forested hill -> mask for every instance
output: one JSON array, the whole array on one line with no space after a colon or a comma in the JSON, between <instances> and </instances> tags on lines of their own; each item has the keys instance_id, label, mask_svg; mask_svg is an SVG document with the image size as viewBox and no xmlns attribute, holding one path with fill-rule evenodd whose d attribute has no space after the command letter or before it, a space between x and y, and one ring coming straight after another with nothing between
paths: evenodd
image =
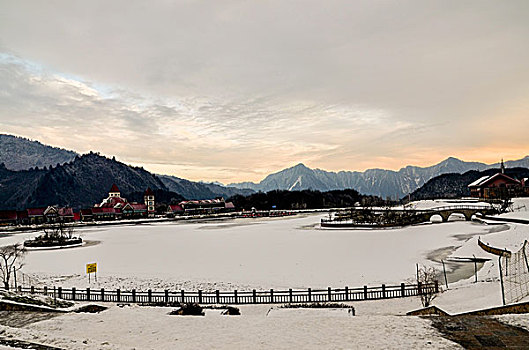
<instances>
[{"instance_id":1,"label":"forested hill","mask_svg":"<svg viewBox=\"0 0 529 350\"><path fill-rule=\"evenodd\" d=\"M4 163L7 169L14 170L25 170L36 167L40 168L45 167L54 166L72 161L77 154L72 151L45 145L37 141L33 141L28 139L11 135L0 134L0 163Z\"/></svg>"},{"instance_id":2,"label":"forested hill","mask_svg":"<svg viewBox=\"0 0 529 350\"><path fill-rule=\"evenodd\" d=\"M462 174L451 173L449 174L444 174L433 178L412 193L410 195L411 200L432 199L439 198L457 198L470 196L469 184L484 176L491 176L498 172L498 169L489 169L482 171L469 171ZM529 177L529 169L525 168L506 168L506 175L518 179Z\"/></svg>"},{"instance_id":3,"label":"forested hill","mask_svg":"<svg viewBox=\"0 0 529 350\"><path fill-rule=\"evenodd\" d=\"M184 197L190 199L209 199L221 196L225 198L238 194L243 195L249 195L256 192L250 189L241 189L233 187L228 187L210 183L196 182L168 175L159 175L159 177L164 184L170 191L178 193Z\"/></svg>"},{"instance_id":4,"label":"forested hill","mask_svg":"<svg viewBox=\"0 0 529 350\"><path fill-rule=\"evenodd\" d=\"M44 169L33 169L21 171L10 171L4 165L0 166L0 205L1 209L19 209L52 205L71 206L77 209L92 206L108 196L108 191L113 183L117 184L124 196L128 193L143 191L148 187L167 191L166 187L158 177L141 168L129 166L123 163L92 153L81 156L77 156L72 162Z\"/></svg>"},{"instance_id":5,"label":"forested hill","mask_svg":"<svg viewBox=\"0 0 529 350\"><path fill-rule=\"evenodd\" d=\"M82 156L75 156L74 161L61 165L18 171L9 170L4 164L0 164L0 209L22 209L32 207L41 207L51 205L70 206L76 209L92 206L108 196L108 191L114 182L119 188L123 196L131 200L143 202L142 194L149 186L156 194L158 202L177 202L184 199L197 199L214 198L220 196L226 197L238 193L248 194L254 191L233 189L211 184L207 184L179 179L177 187L172 181L168 187L161 177L151 173L141 167L135 167L127 165L114 159L107 158L95 153L90 153Z\"/></svg>"}]
</instances>

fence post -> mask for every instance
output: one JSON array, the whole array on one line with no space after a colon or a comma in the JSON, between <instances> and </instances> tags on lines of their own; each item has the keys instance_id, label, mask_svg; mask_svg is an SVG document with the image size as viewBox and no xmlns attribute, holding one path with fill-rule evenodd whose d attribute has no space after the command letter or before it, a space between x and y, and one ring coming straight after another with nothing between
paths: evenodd
<instances>
[{"instance_id":1,"label":"fence post","mask_svg":"<svg viewBox=\"0 0 529 350\"><path fill-rule=\"evenodd\" d=\"M87 301L90 301L90 288L86 288Z\"/></svg>"},{"instance_id":2,"label":"fence post","mask_svg":"<svg viewBox=\"0 0 529 350\"><path fill-rule=\"evenodd\" d=\"M152 291L150 288L148 291L148 303L152 303Z\"/></svg>"},{"instance_id":3,"label":"fence post","mask_svg":"<svg viewBox=\"0 0 529 350\"><path fill-rule=\"evenodd\" d=\"M218 289L215 292L215 302L218 304L220 304L220 293Z\"/></svg>"},{"instance_id":4,"label":"fence post","mask_svg":"<svg viewBox=\"0 0 529 350\"><path fill-rule=\"evenodd\" d=\"M435 293L439 293L439 287L438 282L436 279L434 283L435 287Z\"/></svg>"},{"instance_id":5,"label":"fence post","mask_svg":"<svg viewBox=\"0 0 529 350\"><path fill-rule=\"evenodd\" d=\"M475 255L473 255L474 260L475 274L475 282L473 283L477 283L478 282L478 278L477 273L478 273L477 266L477 261L475 257Z\"/></svg>"},{"instance_id":6,"label":"fence post","mask_svg":"<svg viewBox=\"0 0 529 350\"><path fill-rule=\"evenodd\" d=\"M382 298L386 298L386 290L385 286L386 288L385 284L382 284Z\"/></svg>"},{"instance_id":7,"label":"fence post","mask_svg":"<svg viewBox=\"0 0 529 350\"><path fill-rule=\"evenodd\" d=\"M72 287L72 300L75 301L76 297L76 288L74 287Z\"/></svg>"},{"instance_id":8,"label":"fence post","mask_svg":"<svg viewBox=\"0 0 529 350\"><path fill-rule=\"evenodd\" d=\"M252 294L253 299L253 303L255 304L257 303L256 292L256 291L257 290L253 289Z\"/></svg>"},{"instance_id":9,"label":"fence post","mask_svg":"<svg viewBox=\"0 0 529 350\"><path fill-rule=\"evenodd\" d=\"M292 289L290 287L289 292L289 302L292 303L293 301Z\"/></svg>"},{"instance_id":10,"label":"fence post","mask_svg":"<svg viewBox=\"0 0 529 350\"><path fill-rule=\"evenodd\" d=\"M104 302L105 300L105 293L104 288L101 288L101 301Z\"/></svg>"},{"instance_id":11,"label":"fence post","mask_svg":"<svg viewBox=\"0 0 529 350\"><path fill-rule=\"evenodd\" d=\"M270 302L273 303L274 303L274 293L273 289L270 289Z\"/></svg>"},{"instance_id":12,"label":"fence post","mask_svg":"<svg viewBox=\"0 0 529 350\"><path fill-rule=\"evenodd\" d=\"M181 293L181 303L184 303L185 301L185 292L182 288Z\"/></svg>"},{"instance_id":13,"label":"fence post","mask_svg":"<svg viewBox=\"0 0 529 350\"><path fill-rule=\"evenodd\" d=\"M345 288L345 301L349 301L349 289L347 285Z\"/></svg>"},{"instance_id":14,"label":"fence post","mask_svg":"<svg viewBox=\"0 0 529 350\"><path fill-rule=\"evenodd\" d=\"M330 303L332 296L331 287L328 287L328 300Z\"/></svg>"},{"instance_id":15,"label":"fence post","mask_svg":"<svg viewBox=\"0 0 529 350\"><path fill-rule=\"evenodd\" d=\"M135 303L136 301L136 290L134 289L132 289L132 302Z\"/></svg>"},{"instance_id":16,"label":"fence post","mask_svg":"<svg viewBox=\"0 0 529 350\"><path fill-rule=\"evenodd\" d=\"M308 300L310 303L312 299L311 294L311 288L308 288Z\"/></svg>"},{"instance_id":17,"label":"fence post","mask_svg":"<svg viewBox=\"0 0 529 350\"><path fill-rule=\"evenodd\" d=\"M445 282L446 287L448 290L448 285L446 272L444 260L441 260L443 267L443 271Z\"/></svg>"},{"instance_id":18,"label":"fence post","mask_svg":"<svg viewBox=\"0 0 529 350\"><path fill-rule=\"evenodd\" d=\"M44 289L44 295L47 296L47 286L45 286Z\"/></svg>"},{"instance_id":19,"label":"fence post","mask_svg":"<svg viewBox=\"0 0 529 350\"><path fill-rule=\"evenodd\" d=\"M33 294L34 294L34 286L31 286L30 289L30 293Z\"/></svg>"},{"instance_id":20,"label":"fence post","mask_svg":"<svg viewBox=\"0 0 529 350\"><path fill-rule=\"evenodd\" d=\"M23 292L22 291L22 286L19 285L18 288L19 293Z\"/></svg>"},{"instance_id":21,"label":"fence post","mask_svg":"<svg viewBox=\"0 0 529 350\"><path fill-rule=\"evenodd\" d=\"M498 259L499 270L501 287L502 297L503 305L506 305L505 300L505 294L503 280L503 273L501 263L501 257L503 256L499 256Z\"/></svg>"},{"instance_id":22,"label":"fence post","mask_svg":"<svg viewBox=\"0 0 529 350\"><path fill-rule=\"evenodd\" d=\"M169 292L166 288L164 292L165 296L165 304L169 304Z\"/></svg>"},{"instance_id":23,"label":"fence post","mask_svg":"<svg viewBox=\"0 0 529 350\"><path fill-rule=\"evenodd\" d=\"M405 284L403 283L401 283L401 297L405 297Z\"/></svg>"},{"instance_id":24,"label":"fence post","mask_svg":"<svg viewBox=\"0 0 529 350\"><path fill-rule=\"evenodd\" d=\"M364 286L364 300L367 300L368 299L368 295L367 286Z\"/></svg>"},{"instance_id":25,"label":"fence post","mask_svg":"<svg viewBox=\"0 0 529 350\"><path fill-rule=\"evenodd\" d=\"M58 287L58 298L61 299L62 299L62 287Z\"/></svg>"},{"instance_id":26,"label":"fence post","mask_svg":"<svg viewBox=\"0 0 529 350\"><path fill-rule=\"evenodd\" d=\"M201 304L202 304L202 290L198 290L198 303Z\"/></svg>"},{"instance_id":27,"label":"fence post","mask_svg":"<svg viewBox=\"0 0 529 350\"><path fill-rule=\"evenodd\" d=\"M234 290L234 296L235 304L238 304L238 301L237 290Z\"/></svg>"},{"instance_id":28,"label":"fence post","mask_svg":"<svg viewBox=\"0 0 529 350\"><path fill-rule=\"evenodd\" d=\"M526 265L528 273L529 271L529 263L526 252L526 246L528 243L527 239L524 243L522 250L524 258Z\"/></svg>"},{"instance_id":29,"label":"fence post","mask_svg":"<svg viewBox=\"0 0 529 350\"><path fill-rule=\"evenodd\" d=\"M119 288L118 290L117 288L116 293L117 302L120 302L121 300L121 292Z\"/></svg>"},{"instance_id":30,"label":"fence post","mask_svg":"<svg viewBox=\"0 0 529 350\"><path fill-rule=\"evenodd\" d=\"M421 295L422 293L422 282L418 282L417 286L418 288L418 295Z\"/></svg>"}]
</instances>

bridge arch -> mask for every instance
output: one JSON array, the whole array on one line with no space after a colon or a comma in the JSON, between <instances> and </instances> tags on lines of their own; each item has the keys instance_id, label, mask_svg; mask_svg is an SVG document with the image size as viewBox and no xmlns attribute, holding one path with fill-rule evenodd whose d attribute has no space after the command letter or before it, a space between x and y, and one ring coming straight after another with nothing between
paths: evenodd
<instances>
[{"instance_id":1,"label":"bridge arch","mask_svg":"<svg viewBox=\"0 0 529 350\"><path fill-rule=\"evenodd\" d=\"M465 213L461 212L453 212L451 213L447 213L448 217L447 217L446 221L461 221L465 220L468 221L470 220Z\"/></svg>"},{"instance_id":2,"label":"bridge arch","mask_svg":"<svg viewBox=\"0 0 529 350\"><path fill-rule=\"evenodd\" d=\"M436 213L436 214L431 215L429 221L432 223L440 223L445 221L441 214Z\"/></svg>"},{"instance_id":3,"label":"bridge arch","mask_svg":"<svg viewBox=\"0 0 529 350\"><path fill-rule=\"evenodd\" d=\"M471 215L471 220L479 219L479 217L483 215L481 212L477 211L475 212Z\"/></svg>"}]
</instances>

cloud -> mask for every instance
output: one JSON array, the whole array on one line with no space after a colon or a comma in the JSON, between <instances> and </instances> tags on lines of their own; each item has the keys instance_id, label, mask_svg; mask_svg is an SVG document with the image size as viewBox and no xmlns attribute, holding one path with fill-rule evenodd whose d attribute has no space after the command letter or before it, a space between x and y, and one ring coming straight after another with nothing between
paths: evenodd
<instances>
[{"instance_id":1,"label":"cloud","mask_svg":"<svg viewBox=\"0 0 529 350\"><path fill-rule=\"evenodd\" d=\"M451 155L486 161L525 155L529 145L523 125L529 108L529 86L527 1L426 2L420 1L383 2L363 1L276 1L256 2L234 1L154 1L147 3L134 1L48 2L36 3L22 0L4 3L0 20L1 84L0 126L6 131L37 138L45 142L82 151L96 150L148 168L190 178L227 181L256 180L268 173L299 162L332 170L360 170L370 167L398 168L407 164L429 165ZM488 151L480 157L480 149Z\"/></svg>"},{"instance_id":2,"label":"cloud","mask_svg":"<svg viewBox=\"0 0 529 350\"><path fill-rule=\"evenodd\" d=\"M309 162L358 140L367 129L378 134L392 129L389 116L382 110L371 110L357 106L322 105L304 101L288 104L282 104L264 99L232 101L201 97L197 98L167 99L144 97L123 90L113 91L107 88L103 93L99 92L97 86L88 82L65 77L41 67L37 70L28 68L32 65L12 55L5 55L0 62L0 83L3 93L0 98L0 123L4 130L38 139L46 143L74 149L83 152L94 150L110 155L115 155L122 160L185 177L219 179L229 181L260 177L270 170L298 161ZM224 169L232 169L233 173L229 176Z\"/></svg>"}]
</instances>

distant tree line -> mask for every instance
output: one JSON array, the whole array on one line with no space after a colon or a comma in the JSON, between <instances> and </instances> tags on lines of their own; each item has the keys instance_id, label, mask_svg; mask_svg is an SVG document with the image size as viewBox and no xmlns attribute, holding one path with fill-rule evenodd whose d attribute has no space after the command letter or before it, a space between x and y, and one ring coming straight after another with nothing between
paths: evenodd
<instances>
[{"instance_id":1,"label":"distant tree line","mask_svg":"<svg viewBox=\"0 0 529 350\"><path fill-rule=\"evenodd\" d=\"M247 196L237 195L228 198L227 201L232 201L238 210L250 210L255 207L258 210L265 210L276 209L280 210L313 209L347 207L353 206L358 203L365 206L386 205L387 202L378 197L362 195L353 189L348 189L344 190L336 190L324 192L309 190L296 191L278 190L267 192L259 192Z\"/></svg>"}]
</instances>

